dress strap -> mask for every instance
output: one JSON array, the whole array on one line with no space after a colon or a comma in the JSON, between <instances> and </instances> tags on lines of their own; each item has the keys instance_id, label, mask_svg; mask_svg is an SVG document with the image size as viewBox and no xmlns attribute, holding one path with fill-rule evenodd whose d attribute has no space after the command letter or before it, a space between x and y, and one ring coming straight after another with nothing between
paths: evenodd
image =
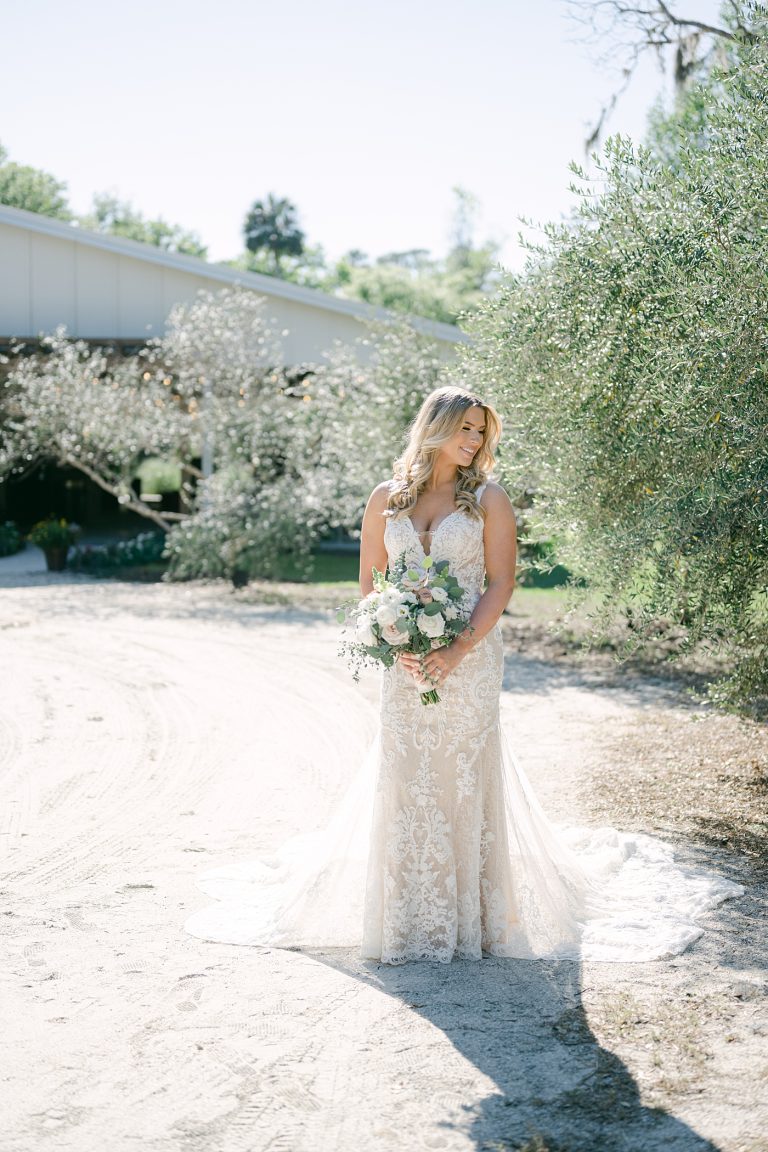
<instances>
[{"instance_id":1,"label":"dress strap","mask_svg":"<svg viewBox=\"0 0 768 1152\"><path fill-rule=\"evenodd\" d=\"M487 482L484 482L475 492L475 496L479 504L483 494L487 487Z\"/></svg>"}]
</instances>

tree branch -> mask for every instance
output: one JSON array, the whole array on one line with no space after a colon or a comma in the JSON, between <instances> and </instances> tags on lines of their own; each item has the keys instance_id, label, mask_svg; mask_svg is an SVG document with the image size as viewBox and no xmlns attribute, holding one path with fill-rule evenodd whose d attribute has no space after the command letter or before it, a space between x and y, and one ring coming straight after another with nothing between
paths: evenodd
<instances>
[{"instance_id":1,"label":"tree branch","mask_svg":"<svg viewBox=\"0 0 768 1152\"><path fill-rule=\"evenodd\" d=\"M599 141L606 123L629 84L644 52L649 49L657 51L662 69L664 67L663 48L676 46L677 52L674 74L679 89L697 65L695 54L697 36L707 36L733 43L756 41L756 34L743 23L744 7L736 0L730 0L733 23L737 31L696 19L677 15L671 8L668 0L654 0L646 5L629 3L624 0L564 0L573 18L589 29L583 39L592 43L607 38L612 39L614 51L618 49L625 57L623 81L602 109L596 123L584 145L588 154ZM603 64L609 57L607 51L602 60Z\"/></svg>"},{"instance_id":2,"label":"tree branch","mask_svg":"<svg viewBox=\"0 0 768 1152\"><path fill-rule=\"evenodd\" d=\"M150 507L140 500L132 498L120 505L136 512L155 523L166 532L170 530L172 523L188 519L187 514L168 512L161 514ZM78 458L67 453L62 456L62 462L81 472L101 488L120 502L120 492L115 486L111 485L97 472Z\"/></svg>"},{"instance_id":3,"label":"tree branch","mask_svg":"<svg viewBox=\"0 0 768 1152\"><path fill-rule=\"evenodd\" d=\"M733 41L737 39L734 34L725 29L695 20L679 18L672 13L664 2L664 0L657 0L658 7L669 22L676 27L685 27L694 28L703 32Z\"/></svg>"}]
</instances>

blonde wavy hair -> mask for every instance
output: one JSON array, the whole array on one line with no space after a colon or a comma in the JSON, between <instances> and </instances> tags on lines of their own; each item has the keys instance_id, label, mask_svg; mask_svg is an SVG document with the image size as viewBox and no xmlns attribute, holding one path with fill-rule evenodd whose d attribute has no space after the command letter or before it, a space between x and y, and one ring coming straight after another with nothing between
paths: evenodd
<instances>
[{"instance_id":1,"label":"blonde wavy hair","mask_svg":"<svg viewBox=\"0 0 768 1152\"><path fill-rule=\"evenodd\" d=\"M493 468L495 451L501 436L501 420L493 407L466 390L452 385L435 390L426 397L410 428L405 452L394 462L394 476L388 497L386 514L395 517L409 514L431 479L439 453L460 428L467 410L473 407L481 408L486 419L482 443L470 465L457 467L455 501L457 508L476 518L484 518L484 510L474 493L488 480Z\"/></svg>"}]
</instances>

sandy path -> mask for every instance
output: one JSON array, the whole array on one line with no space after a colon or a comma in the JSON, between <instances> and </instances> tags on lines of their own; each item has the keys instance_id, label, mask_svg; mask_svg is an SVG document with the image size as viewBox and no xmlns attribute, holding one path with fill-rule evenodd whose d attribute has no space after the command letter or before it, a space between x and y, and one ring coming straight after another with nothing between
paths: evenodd
<instances>
[{"instance_id":1,"label":"sandy path","mask_svg":"<svg viewBox=\"0 0 768 1152\"><path fill-rule=\"evenodd\" d=\"M516 1149L543 1133L542 1150L726 1149L737 1152L765 1150L764 975L740 952L737 973L721 964L724 952L734 959L737 922L718 912L704 941L674 962L630 967L491 961L387 968L360 962L352 952L312 955L240 948L197 941L180 928L187 915L208 902L193 886L201 869L268 851L292 832L322 826L368 745L375 726L376 679L355 686L336 656L336 627L320 616L240 604L224 587L142 587L26 576L0 586L0 838L4 957L0 972L4 1041L0 1067L4 1103L0 1147L9 1151L153 1149L235 1152L383 1149ZM509 668L504 721L547 808L557 819L579 818L579 777L599 758L603 733L615 734L649 700L589 688L538 663L519 659ZM692 994L727 997L733 1043L724 1037L690 1091L680 1087L680 1046L648 1042L641 1018L673 1019ZM747 1105L739 1088L745 1074L755 1086Z\"/></svg>"}]
</instances>

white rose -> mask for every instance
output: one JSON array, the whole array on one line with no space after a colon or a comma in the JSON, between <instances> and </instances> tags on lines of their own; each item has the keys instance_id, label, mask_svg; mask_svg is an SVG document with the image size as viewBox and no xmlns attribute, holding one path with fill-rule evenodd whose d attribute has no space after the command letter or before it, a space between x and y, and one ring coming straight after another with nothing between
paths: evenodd
<instances>
[{"instance_id":1,"label":"white rose","mask_svg":"<svg viewBox=\"0 0 768 1152\"><path fill-rule=\"evenodd\" d=\"M380 603L380 594L374 592L361 601L358 607L358 611L361 618L364 616L370 618L374 615Z\"/></svg>"},{"instance_id":2,"label":"white rose","mask_svg":"<svg viewBox=\"0 0 768 1152\"><path fill-rule=\"evenodd\" d=\"M448 594L445 588L439 587L432 587L431 590L433 600L444 604L448 598Z\"/></svg>"},{"instance_id":3,"label":"white rose","mask_svg":"<svg viewBox=\"0 0 768 1152\"><path fill-rule=\"evenodd\" d=\"M401 645L408 642L410 638L408 631L400 631L393 625L388 625L382 628L382 633L383 637L389 644L394 646Z\"/></svg>"},{"instance_id":4,"label":"white rose","mask_svg":"<svg viewBox=\"0 0 768 1152\"><path fill-rule=\"evenodd\" d=\"M377 643L377 639L372 629L370 620L366 617L361 617L357 623L355 637L357 642L367 646L375 646Z\"/></svg>"},{"instance_id":5,"label":"white rose","mask_svg":"<svg viewBox=\"0 0 768 1152\"><path fill-rule=\"evenodd\" d=\"M417 626L422 633L432 638L442 636L445 631L445 620L441 614L428 615L423 611L418 613L417 620Z\"/></svg>"},{"instance_id":6,"label":"white rose","mask_svg":"<svg viewBox=\"0 0 768 1152\"><path fill-rule=\"evenodd\" d=\"M383 627L392 626L398 617L398 611L396 605L390 601L384 601L377 608L375 614L377 622Z\"/></svg>"}]
</instances>

